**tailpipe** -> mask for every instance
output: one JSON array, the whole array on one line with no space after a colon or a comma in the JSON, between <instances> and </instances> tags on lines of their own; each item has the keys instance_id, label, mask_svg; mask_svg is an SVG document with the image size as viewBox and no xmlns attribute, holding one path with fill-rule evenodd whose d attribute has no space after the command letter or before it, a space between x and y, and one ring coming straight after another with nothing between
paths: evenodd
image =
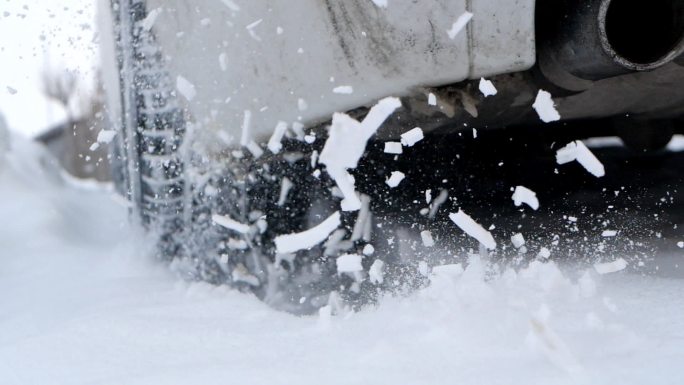
<instances>
[{"instance_id":1,"label":"tailpipe","mask_svg":"<svg viewBox=\"0 0 684 385\"><path fill-rule=\"evenodd\" d=\"M579 91L589 87L593 81L604 79L632 72L654 70L684 55L684 0L652 0L648 1L630 0L540 0L537 5L537 37L539 41L538 63L545 76L562 88Z\"/></svg>"}]
</instances>

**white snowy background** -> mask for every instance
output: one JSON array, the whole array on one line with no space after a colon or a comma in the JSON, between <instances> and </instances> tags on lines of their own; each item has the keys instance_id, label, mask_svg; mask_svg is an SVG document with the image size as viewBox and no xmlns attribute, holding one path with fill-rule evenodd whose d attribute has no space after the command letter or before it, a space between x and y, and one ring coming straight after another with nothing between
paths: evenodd
<instances>
[{"instance_id":1,"label":"white snowy background","mask_svg":"<svg viewBox=\"0 0 684 385\"><path fill-rule=\"evenodd\" d=\"M554 262L533 262L524 268L494 272L487 263L474 256L467 265L436 269L427 288L404 298L384 298L378 305L333 317L297 317L271 309L251 296L225 288L185 282L149 257L149 246L127 222L127 211L106 185L87 184L62 177L45 151L16 133L32 134L59 120L60 112L49 106L39 91L39 71L47 62L87 72L93 57L92 5L87 1L39 2L0 0L0 107L14 132L11 152L0 155L0 384L524 384L678 384L684 382L684 279L639 275L626 270L600 276L593 267L560 266Z\"/></svg>"}]
</instances>

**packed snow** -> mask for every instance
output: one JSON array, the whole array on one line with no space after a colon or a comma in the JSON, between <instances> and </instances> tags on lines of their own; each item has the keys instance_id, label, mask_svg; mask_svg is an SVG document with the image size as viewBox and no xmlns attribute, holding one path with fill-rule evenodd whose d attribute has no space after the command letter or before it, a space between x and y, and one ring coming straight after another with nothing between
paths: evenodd
<instances>
[{"instance_id":1,"label":"packed snow","mask_svg":"<svg viewBox=\"0 0 684 385\"><path fill-rule=\"evenodd\" d=\"M336 264L338 273L351 273L356 272L363 271L362 260L363 256L355 254L346 254L339 256L336 260Z\"/></svg>"},{"instance_id":2,"label":"packed snow","mask_svg":"<svg viewBox=\"0 0 684 385\"><path fill-rule=\"evenodd\" d=\"M403 153L403 149L402 144L401 142L385 142L384 147L384 153L390 154L394 154L398 155Z\"/></svg>"},{"instance_id":3,"label":"packed snow","mask_svg":"<svg viewBox=\"0 0 684 385\"><path fill-rule=\"evenodd\" d=\"M515 206L520 206L524 203L534 210L538 210L539 206L539 201L537 197L535 192L523 186L516 186L512 198Z\"/></svg>"},{"instance_id":4,"label":"packed snow","mask_svg":"<svg viewBox=\"0 0 684 385\"><path fill-rule=\"evenodd\" d=\"M394 188L398 186L405 178L405 174L399 171L394 171L389 175L391 176L387 179L386 183L390 188Z\"/></svg>"},{"instance_id":5,"label":"packed snow","mask_svg":"<svg viewBox=\"0 0 684 385\"><path fill-rule=\"evenodd\" d=\"M309 249L321 243L334 231L341 225L341 217L339 212L336 212L319 224L303 232L276 236L275 241L276 249L278 253L291 253L300 250Z\"/></svg>"},{"instance_id":6,"label":"packed snow","mask_svg":"<svg viewBox=\"0 0 684 385\"><path fill-rule=\"evenodd\" d=\"M484 97L493 96L497 94L498 92L492 81L488 80L484 78L481 78L479 84L479 89L481 93L482 93Z\"/></svg>"},{"instance_id":7,"label":"packed snow","mask_svg":"<svg viewBox=\"0 0 684 385\"><path fill-rule=\"evenodd\" d=\"M593 267L566 265L549 257L513 268L473 255L463 262L434 266L423 261L415 268L430 284L412 294L389 296L356 312L343 309L335 300L317 316L299 317L273 310L249 294L200 282L187 282L151 257L151 247L127 219L127 210L108 186L84 189L63 180L47 152L15 139L0 173L0 218L5 218L0 230L0 383L9 385L38 384L269 384L454 384L663 384L678 383L684 358L683 336L684 324L684 280L633 273L619 258L607 259L611 273L601 274ZM385 265L380 258L372 260L367 278L373 285L385 281ZM233 278L250 281L247 275ZM445 253L436 246L432 253Z\"/></svg>"},{"instance_id":8,"label":"packed snow","mask_svg":"<svg viewBox=\"0 0 684 385\"><path fill-rule=\"evenodd\" d=\"M400 135L401 140L401 144L407 147L411 147L420 141L424 139L424 135L423 131L420 127L416 127Z\"/></svg>"},{"instance_id":9,"label":"packed snow","mask_svg":"<svg viewBox=\"0 0 684 385\"><path fill-rule=\"evenodd\" d=\"M470 236L474 238L488 249L496 249L496 242L490 232L485 229L468 215L461 210L456 213L450 213L449 218L463 231Z\"/></svg>"}]
</instances>

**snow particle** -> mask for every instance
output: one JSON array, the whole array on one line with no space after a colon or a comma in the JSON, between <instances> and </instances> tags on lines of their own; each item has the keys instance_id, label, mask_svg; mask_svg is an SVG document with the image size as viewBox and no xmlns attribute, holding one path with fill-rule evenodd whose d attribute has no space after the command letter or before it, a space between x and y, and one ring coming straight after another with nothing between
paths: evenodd
<instances>
[{"instance_id":1,"label":"snow particle","mask_svg":"<svg viewBox=\"0 0 684 385\"><path fill-rule=\"evenodd\" d=\"M627 263L622 257L612 262L602 263L598 263L594 265L594 268L597 273L602 275L617 272L623 270L627 267Z\"/></svg>"},{"instance_id":2,"label":"snow particle","mask_svg":"<svg viewBox=\"0 0 684 385\"><path fill-rule=\"evenodd\" d=\"M467 11L459 16L457 20L453 24L451 28L447 32L449 38L453 40L472 18L473 14Z\"/></svg>"},{"instance_id":3,"label":"snow particle","mask_svg":"<svg viewBox=\"0 0 684 385\"><path fill-rule=\"evenodd\" d=\"M424 138L424 134L422 128L416 127L406 132L401 135L401 144L407 147L411 147Z\"/></svg>"},{"instance_id":4,"label":"snow particle","mask_svg":"<svg viewBox=\"0 0 684 385\"><path fill-rule=\"evenodd\" d=\"M177 78L176 85L177 90L189 101L192 101L195 97L197 93L194 85L185 78L179 75Z\"/></svg>"},{"instance_id":5,"label":"snow particle","mask_svg":"<svg viewBox=\"0 0 684 385\"><path fill-rule=\"evenodd\" d=\"M278 254L289 253L304 249L310 249L323 241L335 230L341 225L341 217L339 212L335 212L328 218L318 225L308 230L298 233L276 236L275 241L276 249Z\"/></svg>"},{"instance_id":6,"label":"snow particle","mask_svg":"<svg viewBox=\"0 0 684 385\"><path fill-rule=\"evenodd\" d=\"M450 213L449 218L468 235L476 239L488 249L496 249L496 242L490 232L485 229L475 221L468 215L461 210L456 213Z\"/></svg>"},{"instance_id":7,"label":"snow particle","mask_svg":"<svg viewBox=\"0 0 684 385\"><path fill-rule=\"evenodd\" d=\"M392 172L389 179L387 179L386 183L390 188L394 188L398 186L404 179L405 178L405 174L399 171L396 171Z\"/></svg>"},{"instance_id":8,"label":"snow particle","mask_svg":"<svg viewBox=\"0 0 684 385\"><path fill-rule=\"evenodd\" d=\"M332 92L338 94L352 94L353 92L353 87L351 86L337 86L339 87L335 87Z\"/></svg>"},{"instance_id":9,"label":"snow particle","mask_svg":"<svg viewBox=\"0 0 684 385\"><path fill-rule=\"evenodd\" d=\"M524 203L534 210L537 210L539 207L539 202L535 192L523 186L517 186L513 194L512 198L515 206L520 206Z\"/></svg>"},{"instance_id":10,"label":"snow particle","mask_svg":"<svg viewBox=\"0 0 684 385\"><path fill-rule=\"evenodd\" d=\"M493 83L489 80L483 79L485 78L481 78L479 84L479 89L482 94L486 97L496 95L498 92Z\"/></svg>"},{"instance_id":11,"label":"snow particle","mask_svg":"<svg viewBox=\"0 0 684 385\"><path fill-rule=\"evenodd\" d=\"M403 150L402 143L398 142L385 142L384 147L384 153L393 154L402 154Z\"/></svg>"},{"instance_id":12,"label":"snow particle","mask_svg":"<svg viewBox=\"0 0 684 385\"><path fill-rule=\"evenodd\" d=\"M553 101L549 92L543 90L539 90L535 101L533 107L536 111L540 118L543 122L547 123L560 120L560 115L555 108L555 105Z\"/></svg>"}]
</instances>

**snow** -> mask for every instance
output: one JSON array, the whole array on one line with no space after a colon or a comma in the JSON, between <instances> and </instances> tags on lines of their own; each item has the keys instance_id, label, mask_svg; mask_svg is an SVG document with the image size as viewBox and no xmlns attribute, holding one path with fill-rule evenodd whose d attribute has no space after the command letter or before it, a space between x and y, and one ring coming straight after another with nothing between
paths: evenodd
<instances>
[{"instance_id":1,"label":"snow","mask_svg":"<svg viewBox=\"0 0 684 385\"><path fill-rule=\"evenodd\" d=\"M277 124L272 135L267 144L268 149L273 153L276 154L280 152L282 148L281 142L287 130L288 126L286 122L279 121Z\"/></svg>"},{"instance_id":2,"label":"snow","mask_svg":"<svg viewBox=\"0 0 684 385\"><path fill-rule=\"evenodd\" d=\"M195 86L185 78L179 75L176 82L176 88L181 94L185 98L189 101L193 100L197 94Z\"/></svg>"},{"instance_id":3,"label":"snow","mask_svg":"<svg viewBox=\"0 0 684 385\"><path fill-rule=\"evenodd\" d=\"M386 183L390 188L394 188L398 186L404 179L405 178L405 174L399 171L393 171L390 176L386 181Z\"/></svg>"},{"instance_id":4,"label":"snow","mask_svg":"<svg viewBox=\"0 0 684 385\"><path fill-rule=\"evenodd\" d=\"M555 108L555 105L549 92L543 90L539 90L534 103L533 107L543 122L547 123L560 120L560 115Z\"/></svg>"},{"instance_id":5,"label":"snow","mask_svg":"<svg viewBox=\"0 0 684 385\"><path fill-rule=\"evenodd\" d=\"M285 253L291 253L299 250L310 249L324 241L329 235L341 225L341 217L339 212L336 212L319 224L306 231L286 235L282 235L275 237L275 243L277 252L282 254Z\"/></svg>"},{"instance_id":6,"label":"snow","mask_svg":"<svg viewBox=\"0 0 684 385\"><path fill-rule=\"evenodd\" d=\"M597 273L602 275L617 272L625 269L628 264L623 258L619 258L611 262L603 263L598 263L594 265L594 268Z\"/></svg>"},{"instance_id":7,"label":"snow","mask_svg":"<svg viewBox=\"0 0 684 385\"><path fill-rule=\"evenodd\" d=\"M240 7L232 0L221 0L223 4L233 11L236 12L240 10Z\"/></svg>"},{"instance_id":8,"label":"snow","mask_svg":"<svg viewBox=\"0 0 684 385\"><path fill-rule=\"evenodd\" d=\"M683 359L684 280L681 275L669 278L629 272L605 275L544 261L534 262L516 268L488 265L483 259L432 267L428 286L413 293L380 298L376 304L343 314L333 303L324 309L325 329L319 316L293 316L270 308L250 294L200 282L185 282L153 258L150 246L127 221L127 209L115 202L109 189L85 190L71 188L48 170L42 152L32 149L26 152L14 141L5 166L0 172L0 218L8 219L0 222L0 384L128 384L132 385L229 384L432 384L613 384L630 385L679 383Z\"/></svg>"},{"instance_id":9,"label":"snow","mask_svg":"<svg viewBox=\"0 0 684 385\"><path fill-rule=\"evenodd\" d=\"M361 207L361 203L355 190L353 181L347 169L355 169L364 152L368 141L377 131L382 124L402 104L398 98L385 98L372 107L364 120L360 122L343 113L334 113L328 138L320 155L319 162L325 165L328 173L336 183L344 197L341 205L342 211L356 211Z\"/></svg>"},{"instance_id":10,"label":"snow","mask_svg":"<svg viewBox=\"0 0 684 385\"><path fill-rule=\"evenodd\" d=\"M520 249L521 247L525 245L525 241L524 236L520 233L515 233L511 238L511 242L516 249Z\"/></svg>"},{"instance_id":11,"label":"snow","mask_svg":"<svg viewBox=\"0 0 684 385\"><path fill-rule=\"evenodd\" d=\"M492 81L488 80L484 78L481 78L479 84L479 89L482 94L486 97L496 95L498 92Z\"/></svg>"},{"instance_id":12,"label":"snow","mask_svg":"<svg viewBox=\"0 0 684 385\"><path fill-rule=\"evenodd\" d=\"M408 147L412 147L414 145L418 142L424 139L423 129L416 127L406 132L401 135L401 144Z\"/></svg>"},{"instance_id":13,"label":"snow","mask_svg":"<svg viewBox=\"0 0 684 385\"><path fill-rule=\"evenodd\" d=\"M227 216L225 216L214 214L212 217L212 221L216 224L228 229L235 231L241 234L247 234L250 230L250 226L239 222Z\"/></svg>"},{"instance_id":14,"label":"snow","mask_svg":"<svg viewBox=\"0 0 684 385\"><path fill-rule=\"evenodd\" d=\"M156 22L158 16L162 13L163 9L161 8L155 8L148 12L147 16L142 20L141 24L142 28L146 31L150 31Z\"/></svg>"},{"instance_id":15,"label":"snow","mask_svg":"<svg viewBox=\"0 0 684 385\"><path fill-rule=\"evenodd\" d=\"M589 172L596 177L603 177L605 174L605 169L603 165L582 141L574 141L569 143L564 147L558 150L556 156L557 163L560 165L568 163L576 160L579 163Z\"/></svg>"},{"instance_id":16,"label":"snow","mask_svg":"<svg viewBox=\"0 0 684 385\"><path fill-rule=\"evenodd\" d=\"M472 13L466 11L461 15L458 18L453 24L451 28L447 32L449 38L453 40L466 25L472 19L473 15Z\"/></svg>"},{"instance_id":17,"label":"snow","mask_svg":"<svg viewBox=\"0 0 684 385\"><path fill-rule=\"evenodd\" d=\"M428 105L432 106L436 106L437 104L437 99L435 94L433 93L429 93L428 96Z\"/></svg>"},{"instance_id":18,"label":"snow","mask_svg":"<svg viewBox=\"0 0 684 385\"><path fill-rule=\"evenodd\" d=\"M456 213L450 213L449 218L462 230L467 234L477 240L488 249L496 249L496 242L490 232L485 229L475 221L468 215L461 210Z\"/></svg>"},{"instance_id":19,"label":"snow","mask_svg":"<svg viewBox=\"0 0 684 385\"><path fill-rule=\"evenodd\" d=\"M362 261L363 256L355 254L345 254L340 256L336 259L337 273L349 273L358 272L363 270Z\"/></svg>"},{"instance_id":20,"label":"snow","mask_svg":"<svg viewBox=\"0 0 684 385\"><path fill-rule=\"evenodd\" d=\"M333 89L333 93L340 94L352 94L353 92L353 88L352 86L344 85L345 86L340 86L336 87Z\"/></svg>"},{"instance_id":21,"label":"snow","mask_svg":"<svg viewBox=\"0 0 684 385\"><path fill-rule=\"evenodd\" d=\"M425 230L420 232L420 234L422 242L425 247L433 247L435 244L432 234L429 230Z\"/></svg>"},{"instance_id":22,"label":"snow","mask_svg":"<svg viewBox=\"0 0 684 385\"><path fill-rule=\"evenodd\" d=\"M369 279L371 283L376 284L382 284L384 280L384 263L381 259L376 259L373 263L369 269Z\"/></svg>"},{"instance_id":23,"label":"snow","mask_svg":"<svg viewBox=\"0 0 684 385\"><path fill-rule=\"evenodd\" d=\"M393 154L402 154L403 150L402 143L398 142L385 142L384 147L384 153Z\"/></svg>"},{"instance_id":24,"label":"snow","mask_svg":"<svg viewBox=\"0 0 684 385\"><path fill-rule=\"evenodd\" d=\"M523 186L516 186L512 198L516 207L520 206L524 203L534 210L537 210L539 207L539 202L535 192Z\"/></svg>"}]
</instances>

